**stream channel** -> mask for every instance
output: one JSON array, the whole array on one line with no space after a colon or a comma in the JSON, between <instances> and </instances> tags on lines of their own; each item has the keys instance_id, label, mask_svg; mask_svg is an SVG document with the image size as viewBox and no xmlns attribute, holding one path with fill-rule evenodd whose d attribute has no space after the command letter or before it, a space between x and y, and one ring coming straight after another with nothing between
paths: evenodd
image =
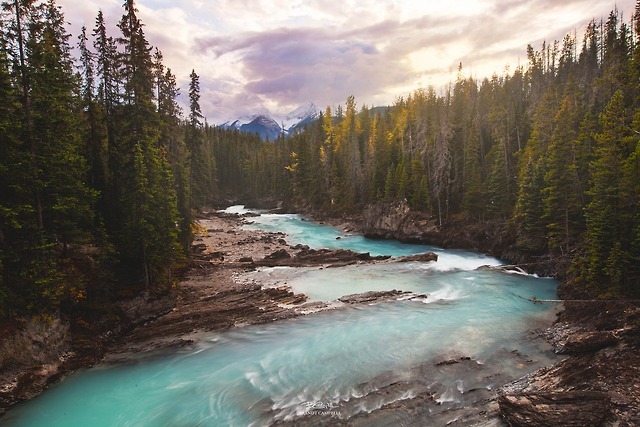
<instances>
[{"instance_id":1,"label":"stream channel","mask_svg":"<svg viewBox=\"0 0 640 427\"><path fill-rule=\"evenodd\" d=\"M240 275L237 279L275 286L285 284L313 300L329 302L349 294L396 289L413 292L387 301L353 305L338 303L339 308L266 324L240 327L208 335L193 345L145 354L125 363L104 364L74 373L33 400L18 406L0 419L1 426L177 426L347 425L382 426L444 425L457 419L462 425L482 415L488 425L501 425L491 399L501 385L555 362L556 356L534 331L551 325L555 312L552 304L535 304L529 298L554 299L558 283L552 279L495 270L476 270L479 266L503 264L500 260L473 252L370 239L357 235L346 235L338 229L304 220L300 215L262 213L243 227L286 233L286 242L318 248L345 249L395 257L433 251L440 257L437 262L387 262L330 268L264 268ZM228 212L246 213L244 207L231 207Z\"/></svg>"}]
</instances>

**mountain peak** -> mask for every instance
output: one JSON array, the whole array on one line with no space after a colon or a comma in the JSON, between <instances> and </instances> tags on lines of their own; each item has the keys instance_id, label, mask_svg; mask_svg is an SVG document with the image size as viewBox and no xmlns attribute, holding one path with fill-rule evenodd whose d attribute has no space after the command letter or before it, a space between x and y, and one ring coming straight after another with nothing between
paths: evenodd
<instances>
[{"instance_id":1,"label":"mountain peak","mask_svg":"<svg viewBox=\"0 0 640 427\"><path fill-rule=\"evenodd\" d=\"M321 111L313 102L309 102L300 106L287 114L283 116L272 115L266 108L262 107L253 114L247 115L236 119L230 120L220 125L223 128L231 128L250 133L258 133L262 139L266 139L273 140L282 134L288 135L292 134L301 129L307 124L312 122L317 119Z\"/></svg>"},{"instance_id":2,"label":"mountain peak","mask_svg":"<svg viewBox=\"0 0 640 427\"><path fill-rule=\"evenodd\" d=\"M316 115L317 116L320 112L320 110L314 103L310 102L300 106L286 115L287 118L297 118L301 119Z\"/></svg>"}]
</instances>

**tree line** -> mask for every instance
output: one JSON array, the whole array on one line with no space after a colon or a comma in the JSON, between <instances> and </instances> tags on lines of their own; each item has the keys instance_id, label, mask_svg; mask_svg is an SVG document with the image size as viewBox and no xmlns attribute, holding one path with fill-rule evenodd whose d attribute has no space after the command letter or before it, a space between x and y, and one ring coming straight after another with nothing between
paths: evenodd
<instances>
[{"instance_id":1,"label":"tree line","mask_svg":"<svg viewBox=\"0 0 640 427\"><path fill-rule=\"evenodd\" d=\"M113 283L123 283L133 291L166 289L175 279L175 271L185 266L192 236L193 209L211 202L217 192L215 159L200 107L199 76L192 71L188 90L189 108L186 118L178 103L179 90L172 70L164 66L161 50L150 47L133 0L125 0L122 18L111 28L99 10L92 29L83 28L76 41L67 31L63 13L53 0L9 0L2 2L0 52L0 309L6 316L28 311L55 311L82 301L102 302L112 300ZM90 254L106 277L97 278L81 257Z\"/></svg>"},{"instance_id":2,"label":"tree line","mask_svg":"<svg viewBox=\"0 0 640 427\"><path fill-rule=\"evenodd\" d=\"M218 167L221 186L245 192L249 198L271 195L298 205L335 214L356 213L369 203L406 199L413 209L430 213L443 225L462 219L472 223L500 223L515 236L514 245L521 251L535 255L567 256L572 259L571 277L575 283L601 295L640 293L640 1L629 23L614 9L606 19L590 21L581 40L574 33L552 43L543 43L539 51L529 44L526 65L482 80L466 77L461 63L456 81L439 93L433 88L419 89L387 108L357 108L354 96L348 97L344 107L327 108L321 119L294 136L269 143L219 137L220 129L210 129L218 156L230 159Z\"/></svg>"},{"instance_id":3,"label":"tree line","mask_svg":"<svg viewBox=\"0 0 640 427\"><path fill-rule=\"evenodd\" d=\"M293 136L265 143L257 136L207 125L200 107L199 75L192 71L188 90L188 111L181 111L175 74L163 64L162 51L149 45L133 0L125 0L121 21L109 24L98 10L93 28L84 28L75 39L66 31L63 13L53 0L4 0L0 24L0 309L5 316L28 311L58 311L83 303L109 302L118 291L164 290L174 283L177 271L186 266L197 209L225 199L270 197L337 215L356 213L369 203L406 199L413 209L431 213L442 226L460 220L482 224L501 224L515 236L514 244L520 251L573 258L573 281L600 294L638 294L640 278L640 6L628 23L614 9L605 20L590 22L582 39L571 33L560 42L544 43L539 50L527 46L527 65L481 80L466 76L461 63L456 81L438 93L434 88L419 89L388 107L358 107L352 95L343 106L328 107L318 120ZM86 257L98 264L105 277L97 278Z\"/></svg>"}]
</instances>

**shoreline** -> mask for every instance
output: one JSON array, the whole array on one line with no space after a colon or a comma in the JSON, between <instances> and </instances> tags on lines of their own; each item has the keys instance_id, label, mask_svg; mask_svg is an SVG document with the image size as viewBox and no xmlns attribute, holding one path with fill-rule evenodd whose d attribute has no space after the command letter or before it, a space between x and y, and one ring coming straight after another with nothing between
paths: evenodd
<instances>
[{"instance_id":1,"label":"shoreline","mask_svg":"<svg viewBox=\"0 0 640 427\"><path fill-rule=\"evenodd\" d=\"M145 322L112 339L102 348L87 355L65 355L56 366L48 365L22 373L22 377L5 383L2 392L6 411L18 402L28 400L74 371L103 363L120 363L143 354L192 344L208 333L254 324L266 323L336 308L340 305L309 301L305 295L293 293L286 285L265 287L260 284L234 280L234 276L253 271L262 266L292 265L293 269L310 260L297 256L305 251L304 247L288 245L283 233L245 230L240 227L245 219L240 215L209 212L199 217L200 231L193 244L196 253L193 258L193 264L176 291L162 299ZM521 397L557 393L571 393L580 388L593 392L587 378L581 378L587 385L577 386L564 378L575 372L584 374L584 359L592 358L598 370L610 359L617 360L622 357L632 362L624 375L610 367L602 372L615 372L623 378L640 373L640 356L633 354L633 344L638 345L637 330L627 324L638 317L631 312L626 320L614 325L618 332L613 340L608 334L598 334L597 326L577 316L569 304L557 317L553 325L538 334L532 334L531 340L543 339L570 356L562 361L504 385L488 401L489 412L480 407L464 408L460 423L501 418L525 425L536 425L518 417L523 411L546 412L540 405L531 410L531 397L523 405ZM572 408L589 414L595 412L613 417L633 425L638 415L632 408L638 401L638 390L618 386L607 393L595 396L599 404L590 408ZM346 233L358 232L348 220L313 220L338 227ZM347 260L338 260L338 265L380 261L353 258L353 254L342 254ZM308 266L319 266L324 261L336 262L332 252L327 256L315 257ZM411 408L429 396L415 397L402 402ZM393 409L392 405L371 413L372 420ZM550 406L546 411L547 416L569 407L565 401L561 408ZM377 300L392 298L398 294L372 295ZM606 388L600 381L596 391ZM568 403L574 405L584 395ZM278 258L285 253L289 254L288 258ZM545 418L534 418L538 424ZM133 313L140 308L133 304ZM138 302L144 306L148 301ZM305 417L304 422L313 422ZM30 389L24 385L30 382Z\"/></svg>"},{"instance_id":2,"label":"shoreline","mask_svg":"<svg viewBox=\"0 0 640 427\"><path fill-rule=\"evenodd\" d=\"M305 249L287 244L283 233L245 230L240 228L244 221L251 221L251 216L210 213L198 221L203 227L203 235L194 241L194 245L204 245L197 264L181 285L182 291L187 293L172 312L135 331L111 349L103 363L123 362L137 354L191 344L208 333L239 327L288 319L309 314L398 297L401 291L373 293L371 301L364 293L352 300L327 302L308 301L306 295L293 293L286 283L288 278L299 274L299 268L317 268L329 265L350 265L356 262L393 262L387 259L363 261L349 260L345 263L333 260L327 264L298 265L295 253ZM411 386L422 391L414 396L390 402L370 413L358 413L351 418L344 419L309 413L292 421L276 420L273 425L321 425L329 421L337 426L379 421L405 407L413 411L422 411L433 404L434 395L417 379ZM497 393L493 391L477 391L477 400L467 407L447 410L438 414L432 421L444 421L457 416L461 424L472 422L490 422L501 419ZM477 362L464 354L454 359L434 360L412 369L419 378L433 369L451 369L453 373L461 369L475 369ZM381 389L375 394L384 400L384 396L399 393L408 384L402 379L374 378L370 381ZM246 278L246 273L269 267L276 268L291 268L290 273L285 270L269 283L258 283ZM551 325L557 311L545 319L541 319L530 329L530 339L544 346L548 345L541 328ZM346 233L358 233L357 227L348 221L312 218L317 222L331 225ZM292 258L285 258L283 264L261 262L280 250L292 253ZM528 364L527 355L504 352L505 363ZM197 321L185 321L185 315L192 314L199 304L198 299L207 302L208 309L200 312ZM345 410L358 405L359 398L352 402L345 402ZM224 310L224 321L209 311ZM160 340L163 335L174 339ZM251 261L247 260L247 253L251 253ZM240 281L233 276L242 276Z\"/></svg>"},{"instance_id":3,"label":"shoreline","mask_svg":"<svg viewBox=\"0 0 640 427\"><path fill-rule=\"evenodd\" d=\"M119 363L145 353L189 345L205 334L240 326L267 323L336 308L336 304L308 301L305 295L295 294L285 286L263 287L258 284L239 283L233 279L234 275L254 270L262 266L290 265L294 266L346 265L356 263L375 262L377 258L345 251L317 251L291 246L284 239L284 233L246 230L241 228L243 222L249 218L234 214L226 214L213 211L199 215L197 236L192 244L193 254L190 268L177 287L162 295L142 295L116 304L122 318L118 324L89 336L85 333L71 336L71 342L65 352L58 357L40 365L28 366L9 366L0 373L0 417L18 404L32 399L73 372L104 363ZM376 297L383 299L385 294Z\"/></svg>"}]
</instances>

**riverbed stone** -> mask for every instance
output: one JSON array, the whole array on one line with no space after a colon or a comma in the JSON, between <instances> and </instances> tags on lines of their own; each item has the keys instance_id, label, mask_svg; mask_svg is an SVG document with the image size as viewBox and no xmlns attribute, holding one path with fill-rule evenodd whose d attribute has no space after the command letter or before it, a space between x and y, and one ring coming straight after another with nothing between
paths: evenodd
<instances>
[{"instance_id":1,"label":"riverbed stone","mask_svg":"<svg viewBox=\"0 0 640 427\"><path fill-rule=\"evenodd\" d=\"M419 254L414 255L398 257L397 260L399 262L434 262L438 260L438 255L432 252L425 253Z\"/></svg>"}]
</instances>

